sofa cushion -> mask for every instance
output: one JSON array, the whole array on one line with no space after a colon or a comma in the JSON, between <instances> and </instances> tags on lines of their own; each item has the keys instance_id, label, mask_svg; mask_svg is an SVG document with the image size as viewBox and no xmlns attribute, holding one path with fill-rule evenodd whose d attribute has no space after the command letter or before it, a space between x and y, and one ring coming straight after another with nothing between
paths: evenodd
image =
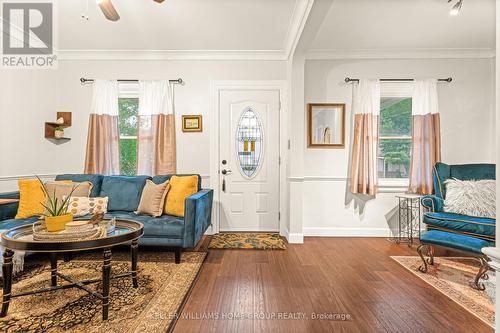
<instances>
[{"instance_id":1,"label":"sofa cushion","mask_svg":"<svg viewBox=\"0 0 500 333\"><path fill-rule=\"evenodd\" d=\"M164 209L164 214L176 216L184 217L185 211L185 201L187 197L198 192L197 185L199 177L197 176L179 176L175 175L171 177L169 182L170 186L171 186L166 198Z\"/></svg>"},{"instance_id":2,"label":"sofa cushion","mask_svg":"<svg viewBox=\"0 0 500 333\"><path fill-rule=\"evenodd\" d=\"M153 177L152 180L155 184L160 184L170 179L173 175L180 176L197 176L198 178L197 187L199 192L202 188L201 183L201 176L197 174L170 174L168 175L158 175Z\"/></svg>"},{"instance_id":3,"label":"sofa cushion","mask_svg":"<svg viewBox=\"0 0 500 333\"><path fill-rule=\"evenodd\" d=\"M457 232L464 232L493 237L495 237L495 226L496 220L491 218L485 218L469 216L446 212L426 212L424 216L423 222L431 226L453 230Z\"/></svg>"},{"instance_id":4,"label":"sofa cushion","mask_svg":"<svg viewBox=\"0 0 500 333\"><path fill-rule=\"evenodd\" d=\"M496 243L489 241L469 236L455 233L437 230L430 230L421 235L421 242L425 243L438 245L473 253L482 254L481 249L484 247L494 247Z\"/></svg>"},{"instance_id":5,"label":"sofa cushion","mask_svg":"<svg viewBox=\"0 0 500 333\"><path fill-rule=\"evenodd\" d=\"M15 217L17 219L21 219L28 218L34 216L38 216L42 215L44 211L45 195L43 191L42 185L38 179L19 179L18 183L20 195L20 199L17 213Z\"/></svg>"},{"instance_id":6,"label":"sofa cushion","mask_svg":"<svg viewBox=\"0 0 500 333\"><path fill-rule=\"evenodd\" d=\"M36 216L34 217L19 219L9 219L1 221L0 222L0 232L17 227L22 226L29 224L32 224L40 219Z\"/></svg>"},{"instance_id":7,"label":"sofa cushion","mask_svg":"<svg viewBox=\"0 0 500 333\"><path fill-rule=\"evenodd\" d=\"M72 196L68 205L68 212L74 215L74 217L78 217L100 213L106 213L108 205L108 197L95 197L91 198L87 197L76 197Z\"/></svg>"},{"instance_id":8,"label":"sofa cushion","mask_svg":"<svg viewBox=\"0 0 500 333\"><path fill-rule=\"evenodd\" d=\"M137 215L133 212L121 211L115 211L106 213L105 218L113 218L131 220L143 223L144 227L144 237L153 236L173 238L182 238L184 233L184 222L182 218L180 218L168 215L163 215L159 217L154 217L143 215Z\"/></svg>"},{"instance_id":9,"label":"sofa cushion","mask_svg":"<svg viewBox=\"0 0 500 333\"><path fill-rule=\"evenodd\" d=\"M61 180L70 180L74 182L78 182L78 183L87 181L91 182L93 186L90 195L90 197L95 197L99 196L103 179L104 176L99 174L60 174L62 175L57 175L55 179L56 181Z\"/></svg>"},{"instance_id":10,"label":"sofa cushion","mask_svg":"<svg viewBox=\"0 0 500 333\"><path fill-rule=\"evenodd\" d=\"M148 176L104 176L102 183L101 191L99 197L108 197L108 211L114 211L119 210L131 212L137 210L143 189L147 180L152 178Z\"/></svg>"},{"instance_id":11,"label":"sofa cushion","mask_svg":"<svg viewBox=\"0 0 500 333\"><path fill-rule=\"evenodd\" d=\"M164 182L165 183L157 184L153 183L152 180L147 180L144 188L142 193L138 209L135 213L141 215L149 215L154 217L158 217L162 215L166 196L170 188L169 180Z\"/></svg>"}]
</instances>

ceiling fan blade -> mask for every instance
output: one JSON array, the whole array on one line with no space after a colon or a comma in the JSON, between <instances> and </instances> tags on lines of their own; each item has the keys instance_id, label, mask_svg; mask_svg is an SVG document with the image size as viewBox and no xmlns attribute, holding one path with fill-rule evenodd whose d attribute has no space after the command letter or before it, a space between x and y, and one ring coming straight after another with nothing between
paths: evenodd
<instances>
[{"instance_id":1,"label":"ceiling fan blade","mask_svg":"<svg viewBox=\"0 0 500 333\"><path fill-rule=\"evenodd\" d=\"M120 17L113 5L111 1L112 0L97 0L97 3L106 18L111 21L117 21L121 18Z\"/></svg>"}]
</instances>

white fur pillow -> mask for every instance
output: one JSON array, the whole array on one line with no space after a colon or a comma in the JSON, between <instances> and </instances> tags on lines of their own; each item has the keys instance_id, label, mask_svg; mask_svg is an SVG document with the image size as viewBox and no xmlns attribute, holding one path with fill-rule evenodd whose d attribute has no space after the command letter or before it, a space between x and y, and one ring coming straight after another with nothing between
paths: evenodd
<instances>
[{"instance_id":1,"label":"white fur pillow","mask_svg":"<svg viewBox=\"0 0 500 333\"><path fill-rule=\"evenodd\" d=\"M465 215L481 217L495 218L496 214L496 187L495 180L460 180L453 178L445 181L446 191L446 198L444 202L444 211Z\"/></svg>"}]
</instances>

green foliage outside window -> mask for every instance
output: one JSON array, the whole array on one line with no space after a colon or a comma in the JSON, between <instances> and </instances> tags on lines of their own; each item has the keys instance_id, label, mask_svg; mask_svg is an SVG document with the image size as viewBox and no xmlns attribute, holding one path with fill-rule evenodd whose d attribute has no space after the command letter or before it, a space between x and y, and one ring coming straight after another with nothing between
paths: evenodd
<instances>
[{"instance_id":1,"label":"green foliage outside window","mask_svg":"<svg viewBox=\"0 0 500 333\"><path fill-rule=\"evenodd\" d=\"M135 175L137 168L137 129L138 107L139 102L138 98L119 98L119 123L120 145L119 143L120 151L120 173L124 175Z\"/></svg>"},{"instance_id":2,"label":"green foliage outside window","mask_svg":"<svg viewBox=\"0 0 500 333\"><path fill-rule=\"evenodd\" d=\"M379 177L384 178L407 178L409 173L411 148L411 116L412 102L411 98L382 98L379 131L380 132L379 151ZM383 137L408 137L408 139L385 139Z\"/></svg>"}]
</instances>

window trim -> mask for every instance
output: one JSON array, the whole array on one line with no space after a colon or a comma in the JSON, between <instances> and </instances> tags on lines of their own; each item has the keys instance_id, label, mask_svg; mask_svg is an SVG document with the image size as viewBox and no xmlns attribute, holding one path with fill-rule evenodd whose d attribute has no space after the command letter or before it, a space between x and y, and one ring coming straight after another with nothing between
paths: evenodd
<instances>
[{"instance_id":1,"label":"window trim","mask_svg":"<svg viewBox=\"0 0 500 333\"><path fill-rule=\"evenodd\" d=\"M413 83L395 82L381 82L381 98L413 98ZM394 193L405 192L409 185L409 178L379 178L378 181L379 192L384 193ZM390 139L398 139L411 140L413 136L379 136L379 140Z\"/></svg>"}]
</instances>

